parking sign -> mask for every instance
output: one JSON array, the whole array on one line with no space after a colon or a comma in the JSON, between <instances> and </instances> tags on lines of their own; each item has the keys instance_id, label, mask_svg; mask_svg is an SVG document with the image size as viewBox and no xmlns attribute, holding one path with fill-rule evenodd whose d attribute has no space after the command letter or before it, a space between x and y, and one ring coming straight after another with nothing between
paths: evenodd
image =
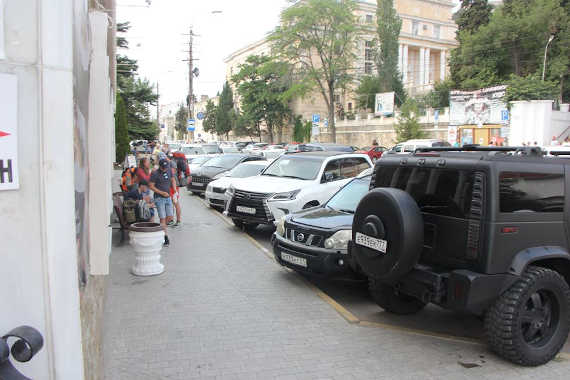
<instances>
[{"instance_id":1,"label":"parking sign","mask_svg":"<svg viewBox=\"0 0 570 380\"><path fill-rule=\"evenodd\" d=\"M318 114L313 114L312 117L313 119L313 123L319 123L320 121L320 115Z\"/></svg>"}]
</instances>

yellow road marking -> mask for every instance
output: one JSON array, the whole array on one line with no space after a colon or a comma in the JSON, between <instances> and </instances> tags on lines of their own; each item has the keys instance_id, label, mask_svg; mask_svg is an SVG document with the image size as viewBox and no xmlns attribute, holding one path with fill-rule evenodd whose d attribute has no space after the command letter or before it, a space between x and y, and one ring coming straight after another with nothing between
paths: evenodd
<instances>
[{"instance_id":1,"label":"yellow road marking","mask_svg":"<svg viewBox=\"0 0 570 380\"><path fill-rule=\"evenodd\" d=\"M301 276L306 285L311 289L322 299L327 303L334 309L348 322L352 324L356 324L360 322L358 318L348 310L337 302L332 298L317 287L313 284Z\"/></svg>"}]
</instances>

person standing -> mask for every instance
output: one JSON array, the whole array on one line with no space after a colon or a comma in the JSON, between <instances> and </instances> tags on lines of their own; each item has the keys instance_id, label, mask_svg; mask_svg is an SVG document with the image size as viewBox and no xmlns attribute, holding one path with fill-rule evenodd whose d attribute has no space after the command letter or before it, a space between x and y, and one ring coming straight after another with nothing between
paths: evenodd
<instances>
[{"instance_id":1,"label":"person standing","mask_svg":"<svg viewBox=\"0 0 570 380\"><path fill-rule=\"evenodd\" d=\"M150 179L150 188L154 193L154 200L158 213L161 225L165 233L164 246L169 246L170 241L169 241L167 229L167 223L171 221L173 216L173 208L172 199L170 193L170 189L177 186L176 185L168 159L163 159L159 161L159 169L153 172Z\"/></svg>"},{"instance_id":2,"label":"person standing","mask_svg":"<svg viewBox=\"0 0 570 380\"><path fill-rule=\"evenodd\" d=\"M139 163L139 167L137 169L135 173L135 182L138 183L142 180L144 180L148 182L150 181L151 172L150 161L147 157L140 159Z\"/></svg>"}]
</instances>

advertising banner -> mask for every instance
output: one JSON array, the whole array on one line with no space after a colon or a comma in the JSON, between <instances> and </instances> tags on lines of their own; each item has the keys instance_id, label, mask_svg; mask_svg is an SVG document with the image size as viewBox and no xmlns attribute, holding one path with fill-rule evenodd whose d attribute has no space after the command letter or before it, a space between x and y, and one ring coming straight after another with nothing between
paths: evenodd
<instances>
[{"instance_id":1,"label":"advertising banner","mask_svg":"<svg viewBox=\"0 0 570 380\"><path fill-rule=\"evenodd\" d=\"M505 94L506 86L495 86L497 87L486 88L474 91L450 91L450 124L457 125L475 125L480 127L486 124L499 124L504 123L503 119L507 106L503 99Z\"/></svg>"},{"instance_id":2,"label":"advertising banner","mask_svg":"<svg viewBox=\"0 0 570 380\"><path fill-rule=\"evenodd\" d=\"M394 100L395 92L388 92L386 93L380 93L376 94L375 103L375 116L383 116L390 115L394 113Z\"/></svg>"}]
</instances>

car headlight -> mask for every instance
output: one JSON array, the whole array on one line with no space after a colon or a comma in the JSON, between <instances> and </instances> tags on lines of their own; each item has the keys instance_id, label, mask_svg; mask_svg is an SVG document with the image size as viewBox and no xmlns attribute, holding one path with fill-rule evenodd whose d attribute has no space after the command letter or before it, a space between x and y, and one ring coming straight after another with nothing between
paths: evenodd
<instances>
[{"instance_id":1,"label":"car headlight","mask_svg":"<svg viewBox=\"0 0 570 380\"><path fill-rule=\"evenodd\" d=\"M284 236L285 234L285 224L286 216L282 216L277 223L276 229L276 233L281 236Z\"/></svg>"},{"instance_id":2,"label":"car headlight","mask_svg":"<svg viewBox=\"0 0 570 380\"><path fill-rule=\"evenodd\" d=\"M324 244L325 248L329 249L340 250L347 250L348 246L348 242L352 236L352 230L342 230L337 232L329 238L325 240Z\"/></svg>"},{"instance_id":3,"label":"car headlight","mask_svg":"<svg viewBox=\"0 0 570 380\"><path fill-rule=\"evenodd\" d=\"M301 190L299 189L297 190L291 191L289 192L277 193L272 196L267 200L269 201L279 201L290 200L294 200Z\"/></svg>"},{"instance_id":4,"label":"car headlight","mask_svg":"<svg viewBox=\"0 0 570 380\"><path fill-rule=\"evenodd\" d=\"M235 193L235 188L231 185L227 188L226 193L226 195L230 196L228 197L233 197L233 196Z\"/></svg>"},{"instance_id":5,"label":"car headlight","mask_svg":"<svg viewBox=\"0 0 570 380\"><path fill-rule=\"evenodd\" d=\"M207 193L208 192L212 192L213 190L213 189L212 185L208 184L206 188Z\"/></svg>"}]
</instances>

